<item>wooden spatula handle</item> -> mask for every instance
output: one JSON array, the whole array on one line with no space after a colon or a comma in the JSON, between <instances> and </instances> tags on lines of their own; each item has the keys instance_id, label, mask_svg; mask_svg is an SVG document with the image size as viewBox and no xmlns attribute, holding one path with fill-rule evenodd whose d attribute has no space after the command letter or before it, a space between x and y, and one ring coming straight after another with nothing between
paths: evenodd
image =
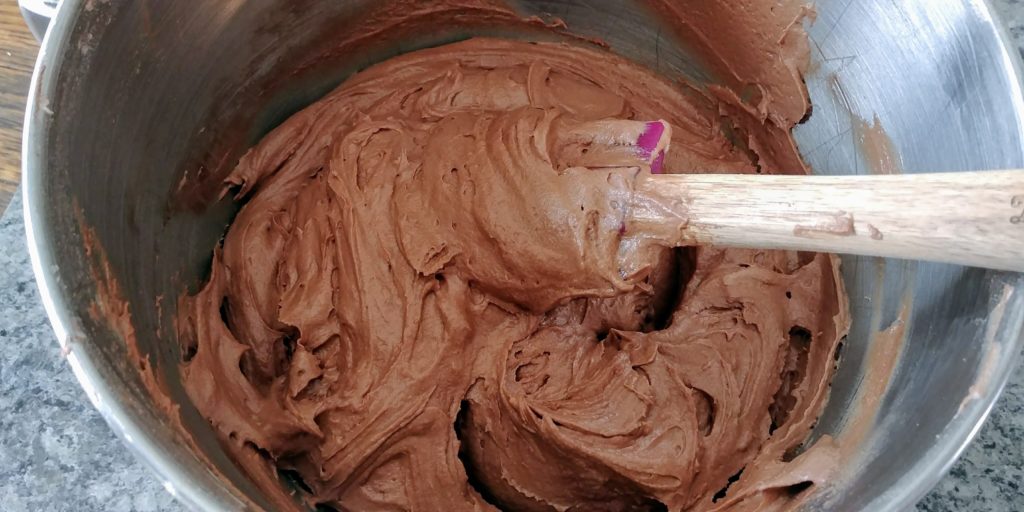
<instances>
[{"instance_id":1,"label":"wooden spatula handle","mask_svg":"<svg viewBox=\"0 0 1024 512\"><path fill-rule=\"evenodd\" d=\"M657 217L682 220L681 233L697 242L722 246L817 251L937 261L1024 272L1024 170L978 172L860 176L703 175L663 175L646 177L637 191L657 204L637 221L655 223Z\"/></svg>"}]
</instances>

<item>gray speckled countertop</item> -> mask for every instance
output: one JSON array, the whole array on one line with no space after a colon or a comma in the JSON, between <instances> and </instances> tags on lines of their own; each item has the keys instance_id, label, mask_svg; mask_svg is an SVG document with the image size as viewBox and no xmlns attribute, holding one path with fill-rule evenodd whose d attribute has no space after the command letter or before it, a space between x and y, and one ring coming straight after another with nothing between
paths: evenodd
<instances>
[{"instance_id":1,"label":"gray speckled countertop","mask_svg":"<svg viewBox=\"0 0 1024 512\"><path fill-rule=\"evenodd\" d=\"M16 198L0 220L0 344L0 457L0 511L174 511L183 510L116 438L89 403L63 359L39 300L25 247L20 198ZM1018 370L980 434L945 479L916 507L920 511L1024 511L1024 406L1024 367ZM1024 57L1024 0L992 0L1021 49Z\"/></svg>"}]
</instances>

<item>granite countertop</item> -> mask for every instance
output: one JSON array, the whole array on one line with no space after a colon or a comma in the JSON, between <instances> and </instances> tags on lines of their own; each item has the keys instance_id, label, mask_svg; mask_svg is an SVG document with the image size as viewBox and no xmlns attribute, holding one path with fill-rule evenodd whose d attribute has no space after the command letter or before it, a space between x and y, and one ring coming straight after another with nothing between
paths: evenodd
<instances>
[{"instance_id":1,"label":"granite countertop","mask_svg":"<svg viewBox=\"0 0 1024 512\"><path fill-rule=\"evenodd\" d=\"M37 293L26 249L20 197L16 197L0 220L0 335L0 441L0 511L175 511L184 510L114 435L88 401L61 355ZM940 484L916 506L919 511L1024 511L1024 420L1024 367L1017 371L976 440ZM1024 57L1024 0L992 0L1007 24Z\"/></svg>"}]
</instances>

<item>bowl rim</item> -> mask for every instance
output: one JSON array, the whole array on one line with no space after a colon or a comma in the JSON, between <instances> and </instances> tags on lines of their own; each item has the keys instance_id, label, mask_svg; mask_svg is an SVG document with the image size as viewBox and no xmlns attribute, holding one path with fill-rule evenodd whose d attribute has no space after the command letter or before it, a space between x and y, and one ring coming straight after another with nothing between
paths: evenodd
<instances>
[{"instance_id":1,"label":"bowl rim","mask_svg":"<svg viewBox=\"0 0 1024 512\"><path fill-rule=\"evenodd\" d=\"M1015 337L993 340L999 345L1000 357L993 372L995 377L988 382L978 400L985 405L975 417L957 415L944 431L943 436L962 440L958 443L936 444L928 455L919 459L912 469L894 482L905 484L877 496L869 502L865 510L910 510L922 499L945 477L978 435L994 409L1002 393L1018 365L1024 333L1018 324ZM1010 51L1018 46L1011 37L1008 28L993 6L993 0L965 0L966 4L977 6L977 12L994 32L1000 57L1003 62L1002 70L1011 88L1009 94L1017 120L1017 129L1024 148L1024 62Z\"/></svg>"},{"instance_id":2,"label":"bowl rim","mask_svg":"<svg viewBox=\"0 0 1024 512\"><path fill-rule=\"evenodd\" d=\"M86 352L73 350L73 345L78 343L73 327L80 324L80 313L65 300L64 287L53 270L57 268L53 259L55 240L47 225L47 215L43 206L49 203L43 177L46 172L44 163L49 152L49 134L54 123L48 100L57 91L63 56L68 49L72 30L84 11L103 7L91 6L91 0L63 0L42 41L29 88L22 137L22 193L27 247L40 298L59 344L75 377L91 402L114 432L136 457L156 475L165 489L181 503L194 510L244 509L254 506L252 502L233 493L222 482L214 489L207 488L189 472L184 471L131 411L118 401L118 393ZM978 434L993 409L1016 366L1024 333L1016 336L995 341L1013 352L1001 358L987 387L978 399L986 406L972 417L965 417L954 425L954 435L962 442L942 445L938 453L920 460L907 484L875 497L868 508L874 510L907 510L927 494L946 474ZM1016 114L1018 138L1024 148L1024 76L1021 61L1009 50L1016 47L1007 29L992 6L992 0L964 0L967 4L977 6L977 11L995 32L998 51L1003 63L1001 70L1012 89L1013 110Z\"/></svg>"},{"instance_id":3,"label":"bowl rim","mask_svg":"<svg viewBox=\"0 0 1024 512\"><path fill-rule=\"evenodd\" d=\"M94 361L85 351L74 350L82 335L73 332L80 323L80 313L65 300L64 287L54 271L59 267L52 257L56 245L46 221L47 215L43 205L48 204L48 193L43 183L51 129L54 116L49 107L49 99L56 93L63 63L61 58L69 48L72 30L84 11L103 9L89 0L62 0L41 41L28 92L22 135L21 170L21 187L27 247L40 298L64 357L92 405L97 409L112 431L138 460L148 467L171 496L191 510L253 510L251 501L232 494L223 483L210 490L188 472L183 470L134 414L118 400L119 394L111 383L105 379Z\"/></svg>"}]
</instances>

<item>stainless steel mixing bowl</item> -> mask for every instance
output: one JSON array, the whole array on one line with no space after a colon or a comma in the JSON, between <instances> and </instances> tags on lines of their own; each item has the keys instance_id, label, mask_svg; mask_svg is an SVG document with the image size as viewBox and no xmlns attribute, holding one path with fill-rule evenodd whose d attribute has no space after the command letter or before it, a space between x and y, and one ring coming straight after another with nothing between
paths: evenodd
<instances>
[{"instance_id":1,"label":"stainless steel mixing bowl","mask_svg":"<svg viewBox=\"0 0 1024 512\"><path fill-rule=\"evenodd\" d=\"M169 491L199 510L261 508L262 494L227 459L176 383L178 350L172 326L176 298L183 287L197 287L234 206L223 201L201 214L177 207L170 198L186 170L191 180L226 167L273 125L340 82L350 71L395 53L468 36L467 30L409 32L392 44L369 45L359 53L330 53L330 41L372 1L196 0L185 2L66 0L43 46L33 83L24 141L24 191L29 244L39 287L51 321L71 365L90 398L132 450L155 470ZM814 434L840 434L851 447L833 484L817 489L807 508L839 510L904 510L936 483L984 422L1019 353L1024 307L1024 279L1020 275L932 264L845 257L844 270L854 321L829 403ZM819 0L817 21L810 27L814 64L807 80L815 107L813 117L795 132L804 156L817 172L869 172L862 146L865 120L877 120L890 137L904 172L1024 167L1024 111L1018 70L986 4L980 0ZM616 51L655 67L664 74L704 79L683 50L645 11L618 0L518 0L510 3L524 14L551 13L565 20L574 32L603 38ZM124 350L123 330L88 314L98 296L95 268L83 248L83 225L92 226L128 301L139 344L165 380L194 444L187 443L140 383L139 369ZM906 339L898 357L871 350L879 331L902 320ZM522 37L517 31L495 27L486 32ZM873 387L882 392L876 407L870 407ZM877 369L894 364L892 375Z\"/></svg>"}]
</instances>

